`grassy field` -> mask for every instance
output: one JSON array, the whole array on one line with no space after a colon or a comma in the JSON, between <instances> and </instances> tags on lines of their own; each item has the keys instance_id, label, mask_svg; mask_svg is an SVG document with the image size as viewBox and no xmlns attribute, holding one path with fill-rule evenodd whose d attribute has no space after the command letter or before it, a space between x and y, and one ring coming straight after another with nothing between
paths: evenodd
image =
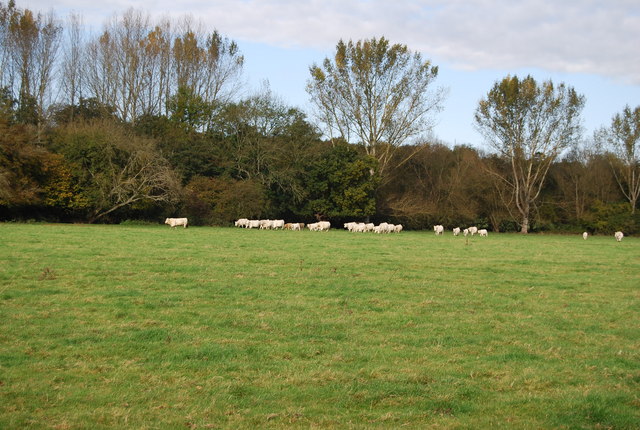
<instances>
[{"instance_id":1,"label":"grassy field","mask_svg":"<svg viewBox=\"0 0 640 430\"><path fill-rule=\"evenodd\" d=\"M403 232L397 235L243 230L230 228L171 229L165 226L115 226L0 224L0 429L193 428L403 428L636 429L640 427L640 240L634 238L592 237L585 241L578 236L490 234L488 238L437 237L430 232Z\"/></svg>"}]
</instances>

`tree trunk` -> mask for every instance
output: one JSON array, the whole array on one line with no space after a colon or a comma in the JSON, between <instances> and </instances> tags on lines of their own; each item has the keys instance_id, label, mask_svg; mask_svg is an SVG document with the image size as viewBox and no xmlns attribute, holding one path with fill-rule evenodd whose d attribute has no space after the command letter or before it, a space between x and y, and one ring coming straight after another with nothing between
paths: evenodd
<instances>
[{"instance_id":1,"label":"tree trunk","mask_svg":"<svg viewBox=\"0 0 640 430\"><path fill-rule=\"evenodd\" d=\"M530 207L529 202L526 202L523 206L521 212L522 217L521 224L521 229L520 233L523 234L528 234L528 232L530 225Z\"/></svg>"}]
</instances>

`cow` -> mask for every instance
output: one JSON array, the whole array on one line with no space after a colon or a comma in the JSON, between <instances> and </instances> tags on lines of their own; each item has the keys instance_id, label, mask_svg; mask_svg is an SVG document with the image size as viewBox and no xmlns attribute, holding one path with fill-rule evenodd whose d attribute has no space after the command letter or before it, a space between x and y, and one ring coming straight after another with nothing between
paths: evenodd
<instances>
[{"instance_id":1,"label":"cow","mask_svg":"<svg viewBox=\"0 0 640 430\"><path fill-rule=\"evenodd\" d=\"M186 218L166 218L165 223L166 224L170 226L171 228L175 228L177 226L183 226L183 228L187 228L188 224L188 219Z\"/></svg>"}]
</instances>

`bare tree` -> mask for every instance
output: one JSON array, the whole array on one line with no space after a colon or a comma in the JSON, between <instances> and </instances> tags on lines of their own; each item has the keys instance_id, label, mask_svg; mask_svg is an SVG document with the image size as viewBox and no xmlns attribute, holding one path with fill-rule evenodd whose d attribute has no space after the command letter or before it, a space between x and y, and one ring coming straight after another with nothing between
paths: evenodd
<instances>
[{"instance_id":1,"label":"bare tree","mask_svg":"<svg viewBox=\"0 0 640 430\"><path fill-rule=\"evenodd\" d=\"M640 194L640 105L633 110L627 105L621 113L616 114L612 119L610 127L601 129L595 133L595 138L602 146L611 151L609 159L611 167L621 191L629 202L631 207L631 213L634 215Z\"/></svg>"},{"instance_id":2,"label":"bare tree","mask_svg":"<svg viewBox=\"0 0 640 430\"><path fill-rule=\"evenodd\" d=\"M572 88L562 84L556 86L549 80L539 85L530 75L523 79L508 76L501 81L496 82L485 98L480 101L475 113L475 120L477 128L494 150L509 163L510 167L507 174L494 170L494 174L511 190L515 205L519 213L521 232L526 234L529 230L532 212L545 182L546 176L551 165L561 152L575 141L580 131L580 113L584 105L584 97L580 95Z\"/></svg>"},{"instance_id":3,"label":"bare tree","mask_svg":"<svg viewBox=\"0 0 640 430\"><path fill-rule=\"evenodd\" d=\"M113 108L117 105L117 89L119 84L115 66L116 49L111 35L105 30L98 38L89 42L86 48L86 63L84 80L89 98L94 98L103 105Z\"/></svg>"},{"instance_id":4,"label":"bare tree","mask_svg":"<svg viewBox=\"0 0 640 430\"><path fill-rule=\"evenodd\" d=\"M103 104L115 107L117 114L124 121L135 122L140 115L159 115L168 113L167 106L168 101L181 91L206 102L213 106L229 101L237 92L244 59L235 43L215 32L207 36L202 30L202 26L194 26L189 18L184 18L174 31L171 21L165 20L154 26L148 15L130 8L126 13L109 21L100 36L88 43L87 84L90 94Z\"/></svg>"},{"instance_id":5,"label":"bare tree","mask_svg":"<svg viewBox=\"0 0 640 430\"><path fill-rule=\"evenodd\" d=\"M60 36L62 28L51 11L48 15L35 14L28 9L24 10L16 8L11 2L8 8L2 8L0 21L3 29L0 33L2 40L2 80L12 93L13 97L18 101L18 116L21 121L36 124L40 133L47 109L52 102L51 95L54 67L56 57L60 44Z\"/></svg>"},{"instance_id":6,"label":"bare tree","mask_svg":"<svg viewBox=\"0 0 640 430\"><path fill-rule=\"evenodd\" d=\"M167 19L155 26L153 30L148 33L146 37L142 42L146 59L146 69L143 71L144 75L143 93L140 99L140 110L142 115L160 115L167 114L166 105L172 91L172 71L171 66L172 58L171 45L172 35L171 24Z\"/></svg>"},{"instance_id":7,"label":"bare tree","mask_svg":"<svg viewBox=\"0 0 640 430\"><path fill-rule=\"evenodd\" d=\"M67 102L72 108L77 105L82 97L83 75L83 68L84 64L83 57L83 36L82 19L80 15L72 14L68 18L67 36L61 68L61 73L60 88ZM73 119L73 110L71 113L71 119Z\"/></svg>"},{"instance_id":8,"label":"bare tree","mask_svg":"<svg viewBox=\"0 0 640 430\"><path fill-rule=\"evenodd\" d=\"M195 25L189 17L185 17L180 24L180 29L173 43L173 67L175 78L174 94L187 88L192 97L202 100L214 107L228 103L236 96L240 88L240 81L244 60L236 43L222 36L216 31L206 35L201 25ZM205 126L209 127L213 124L209 121Z\"/></svg>"}]
</instances>

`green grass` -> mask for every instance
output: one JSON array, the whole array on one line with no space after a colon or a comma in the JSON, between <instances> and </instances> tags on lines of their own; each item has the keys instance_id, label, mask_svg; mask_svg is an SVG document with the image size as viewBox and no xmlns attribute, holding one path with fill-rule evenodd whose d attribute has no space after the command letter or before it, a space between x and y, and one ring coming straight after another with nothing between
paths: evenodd
<instances>
[{"instance_id":1,"label":"green grass","mask_svg":"<svg viewBox=\"0 0 640 430\"><path fill-rule=\"evenodd\" d=\"M165 226L0 225L0 428L99 428L410 428L637 429L640 425L640 243L636 238L591 237L585 242L578 236L492 234L487 238L437 237L429 232L404 232L398 235L243 230L227 228L171 229Z\"/></svg>"}]
</instances>

